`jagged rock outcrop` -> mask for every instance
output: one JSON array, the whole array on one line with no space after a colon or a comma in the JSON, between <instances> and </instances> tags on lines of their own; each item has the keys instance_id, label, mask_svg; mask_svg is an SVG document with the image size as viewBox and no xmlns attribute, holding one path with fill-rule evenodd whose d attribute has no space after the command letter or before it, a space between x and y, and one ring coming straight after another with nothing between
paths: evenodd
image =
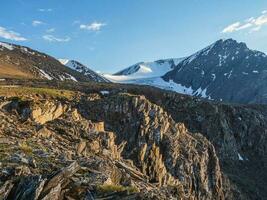
<instances>
[{"instance_id":1,"label":"jagged rock outcrop","mask_svg":"<svg viewBox=\"0 0 267 200\"><path fill-rule=\"evenodd\" d=\"M5 121L1 126L1 140L6 152L0 151L3 163L0 174L1 185L0 190L7 199L48 199L53 197L55 199L71 197L76 199L81 197L85 198L89 193L94 197L99 196L111 196L109 192L100 192L98 188L107 185L121 185L124 197L128 196L137 199L147 198L156 199L180 198L203 199L223 199L223 187L221 183L222 177L218 160L213 147L203 136L193 135L181 124L176 124L168 114L160 107L151 103L145 97L126 94L120 94L116 96L92 99L84 98L76 103L50 99L45 101L39 97L32 100L14 98L3 100L7 102L0 112L1 121ZM136 188L137 193L131 193L132 188ZM67 167L75 159L77 163ZM113 197L118 197L121 193L115 193ZM69 191L81 190L76 194ZM40 119L39 112L44 114Z\"/></svg>"},{"instance_id":2,"label":"jagged rock outcrop","mask_svg":"<svg viewBox=\"0 0 267 200\"><path fill-rule=\"evenodd\" d=\"M41 125L31 118L25 119L23 109L31 110L32 106L38 107L38 100L32 101L23 100L18 103L18 99L11 99L0 112L0 118L4 123L1 124L0 141L0 154L1 158L0 167L0 194L8 199L50 199L53 197L55 199L70 198L75 199L86 198L90 196L94 198L103 196L108 198L121 196L124 197L131 196L136 199L136 194L140 197L150 189L159 190L156 186L149 184L146 176L142 174L139 170L121 157L121 153L126 143L115 144L116 135L111 132L105 131L103 122L93 122L82 117L75 108L69 105L66 111L56 118ZM74 160L78 161L80 168L78 173L76 169L70 176L65 173L59 176L53 175L55 171L66 171L61 167L67 167ZM143 193L138 194L139 189L143 189ZM61 102L64 107L67 103Z\"/></svg>"},{"instance_id":3,"label":"jagged rock outcrop","mask_svg":"<svg viewBox=\"0 0 267 200\"><path fill-rule=\"evenodd\" d=\"M43 106L32 110L31 113L31 117L34 121L38 123L43 124L49 121L51 121L57 118L64 113L67 108L67 106L60 103L55 104L50 102L45 102Z\"/></svg>"},{"instance_id":4,"label":"jagged rock outcrop","mask_svg":"<svg viewBox=\"0 0 267 200\"><path fill-rule=\"evenodd\" d=\"M183 124L176 124L169 115L158 106L149 102L144 96L137 96L126 94L119 94L109 98L96 101L85 106L89 112L81 108L85 115L96 120L101 120L105 119L106 125L110 130L116 130L117 136L117 143L128 141L122 153L124 158L131 159L140 170L149 177L150 182L154 182L161 186L168 185L177 185L182 184L184 188L184 194L193 198L200 199L223 199L222 184L222 178L218 159L213 146L209 142L209 141L199 134L190 134Z\"/></svg>"},{"instance_id":5,"label":"jagged rock outcrop","mask_svg":"<svg viewBox=\"0 0 267 200\"><path fill-rule=\"evenodd\" d=\"M47 95L23 95L17 98L16 93L9 92L7 97L0 98L0 170L0 194L6 196L17 190L19 183L28 185L37 186L40 180L44 180L44 184L55 174L68 166L75 161L79 164L79 170L66 179L69 184L63 184L59 187L52 187L50 191L60 192L59 198L74 199L90 198L131 199L264 199L266 178L265 167L265 126L266 112L264 107L231 105L207 102L198 99L151 89L141 91L133 86L127 89L111 90L106 95L101 95L101 91L108 89L100 87L98 94L94 93L86 87L88 94L80 93L77 98L72 99L56 97L51 98ZM60 105L65 108L60 115L55 115L42 123L36 121L32 116L32 111L40 109L50 115L55 105ZM133 94L119 92L127 91Z\"/></svg>"}]
</instances>

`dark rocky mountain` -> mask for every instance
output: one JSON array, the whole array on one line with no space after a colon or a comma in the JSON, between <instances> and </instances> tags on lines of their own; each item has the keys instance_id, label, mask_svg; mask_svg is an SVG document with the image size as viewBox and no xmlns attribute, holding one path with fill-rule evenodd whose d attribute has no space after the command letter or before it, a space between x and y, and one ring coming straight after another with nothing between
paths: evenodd
<instances>
[{"instance_id":1,"label":"dark rocky mountain","mask_svg":"<svg viewBox=\"0 0 267 200\"><path fill-rule=\"evenodd\" d=\"M79 72L87 77L91 80L97 82L110 82L109 80L97 73L92 70L86 66L77 61L73 60L59 59L60 62L71 69L72 69Z\"/></svg>"},{"instance_id":2,"label":"dark rocky mountain","mask_svg":"<svg viewBox=\"0 0 267 200\"><path fill-rule=\"evenodd\" d=\"M261 52L252 50L247 47L245 43L239 43L232 39L220 40L200 51L188 57L177 65L174 69L162 77L166 81L174 80L174 82L192 90L192 95L205 97L216 100L221 100L229 102L250 103L267 103L267 56Z\"/></svg>"},{"instance_id":3,"label":"dark rocky mountain","mask_svg":"<svg viewBox=\"0 0 267 200\"><path fill-rule=\"evenodd\" d=\"M266 199L267 195L266 191L267 111L267 107L262 105L236 105L220 103L145 86L123 85L108 83L80 83L39 81L10 80L1 83L5 87L0 87L0 115L2 123L0 127L0 157L2 158L0 176L0 194L9 199L49 198L60 199L84 199L194 199Z\"/></svg>"},{"instance_id":4,"label":"dark rocky mountain","mask_svg":"<svg viewBox=\"0 0 267 200\"><path fill-rule=\"evenodd\" d=\"M92 77L70 68L63 65L56 59L50 56L31 49L27 47L6 43L0 41L0 78L14 78L37 79L59 80L64 81L64 80L77 81L95 81L96 77Z\"/></svg>"}]
</instances>

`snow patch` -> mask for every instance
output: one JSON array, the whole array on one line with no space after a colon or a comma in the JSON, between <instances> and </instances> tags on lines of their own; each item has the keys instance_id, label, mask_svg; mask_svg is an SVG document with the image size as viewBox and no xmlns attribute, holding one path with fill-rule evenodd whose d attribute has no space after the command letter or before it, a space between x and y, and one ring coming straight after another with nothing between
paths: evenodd
<instances>
[{"instance_id":1,"label":"snow patch","mask_svg":"<svg viewBox=\"0 0 267 200\"><path fill-rule=\"evenodd\" d=\"M144 73L144 74L148 73L152 73L154 71L152 69L144 65L140 65L139 72L140 73Z\"/></svg>"},{"instance_id":2,"label":"snow patch","mask_svg":"<svg viewBox=\"0 0 267 200\"><path fill-rule=\"evenodd\" d=\"M207 92L207 88L203 89L201 87L197 89L193 94L193 95L198 96L205 98L210 97L205 93Z\"/></svg>"},{"instance_id":3,"label":"snow patch","mask_svg":"<svg viewBox=\"0 0 267 200\"><path fill-rule=\"evenodd\" d=\"M9 50L13 50L14 48L14 46L10 44L2 42L0 42L0 46L5 48ZM2 50L3 50L3 49L2 48Z\"/></svg>"},{"instance_id":4,"label":"snow patch","mask_svg":"<svg viewBox=\"0 0 267 200\"><path fill-rule=\"evenodd\" d=\"M111 92L104 90L99 92L103 95L107 95Z\"/></svg>"},{"instance_id":5,"label":"snow patch","mask_svg":"<svg viewBox=\"0 0 267 200\"><path fill-rule=\"evenodd\" d=\"M212 78L212 80L213 82L216 78L216 74L211 74Z\"/></svg>"},{"instance_id":6,"label":"snow patch","mask_svg":"<svg viewBox=\"0 0 267 200\"><path fill-rule=\"evenodd\" d=\"M43 77L49 80L52 80L53 78L43 70L41 69L39 69L40 72L42 77Z\"/></svg>"},{"instance_id":7,"label":"snow patch","mask_svg":"<svg viewBox=\"0 0 267 200\"><path fill-rule=\"evenodd\" d=\"M242 161L244 160L242 156L238 153L238 158L241 162Z\"/></svg>"},{"instance_id":8,"label":"snow patch","mask_svg":"<svg viewBox=\"0 0 267 200\"><path fill-rule=\"evenodd\" d=\"M68 59L58 59L61 64L65 65L70 61Z\"/></svg>"},{"instance_id":9,"label":"snow patch","mask_svg":"<svg viewBox=\"0 0 267 200\"><path fill-rule=\"evenodd\" d=\"M68 75L70 80L72 80L76 82L78 82L76 78L69 74L66 75Z\"/></svg>"},{"instance_id":10,"label":"snow patch","mask_svg":"<svg viewBox=\"0 0 267 200\"><path fill-rule=\"evenodd\" d=\"M66 73L62 75L59 75L59 78L61 81L70 80L77 82L78 82L76 79L76 78L69 74Z\"/></svg>"},{"instance_id":11,"label":"snow patch","mask_svg":"<svg viewBox=\"0 0 267 200\"><path fill-rule=\"evenodd\" d=\"M220 67L225 63L227 58L228 58L229 55L223 55L219 54L218 57L219 55L219 65Z\"/></svg>"},{"instance_id":12,"label":"snow patch","mask_svg":"<svg viewBox=\"0 0 267 200\"><path fill-rule=\"evenodd\" d=\"M146 78L159 77L164 75L168 72L170 71L181 62L185 59L183 58L174 58L176 59L157 60L159 61L149 62L144 62L138 63L127 68L116 73L114 76L126 76L130 79L137 79Z\"/></svg>"},{"instance_id":13,"label":"snow patch","mask_svg":"<svg viewBox=\"0 0 267 200\"><path fill-rule=\"evenodd\" d=\"M228 80L232 75L233 70L232 70L229 72L224 74L224 76L227 76Z\"/></svg>"},{"instance_id":14,"label":"snow patch","mask_svg":"<svg viewBox=\"0 0 267 200\"><path fill-rule=\"evenodd\" d=\"M167 90L174 91L178 93L184 94L191 95L193 94L193 90L191 87L187 87L180 84L175 83L173 80L167 81L164 80L160 77L149 78L137 79L127 79L127 76L118 76L108 75L110 76L105 75L105 77L109 79L110 81L115 82L131 84L143 85L147 85L156 87Z\"/></svg>"}]
</instances>

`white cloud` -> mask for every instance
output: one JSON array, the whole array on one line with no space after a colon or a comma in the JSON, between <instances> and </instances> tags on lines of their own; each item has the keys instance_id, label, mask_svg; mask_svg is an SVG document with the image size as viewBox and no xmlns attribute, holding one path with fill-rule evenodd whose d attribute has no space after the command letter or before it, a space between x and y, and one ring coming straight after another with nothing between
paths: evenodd
<instances>
[{"instance_id":1,"label":"white cloud","mask_svg":"<svg viewBox=\"0 0 267 200\"><path fill-rule=\"evenodd\" d=\"M50 42L66 42L70 41L71 38L69 37L59 38L52 35L45 35L44 34L43 39Z\"/></svg>"},{"instance_id":2,"label":"white cloud","mask_svg":"<svg viewBox=\"0 0 267 200\"><path fill-rule=\"evenodd\" d=\"M262 14L266 14L267 12L267 10L263 10L262 13Z\"/></svg>"},{"instance_id":3,"label":"white cloud","mask_svg":"<svg viewBox=\"0 0 267 200\"><path fill-rule=\"evenodd\" d=\"M82 24L80 25L80 29L84 29L92 31L100 31L102 27L106 25L105 23L95 22L94 22L90 24L85 25L87 24Z\"/></svg>"},{"instance_id":4,"label":"white cloud","mask_svg":"<svg viewBox=\"0 0 267 200\"><path fill-rule=\"evenodd\" d=\"M51 28L46 30L47 33L51 33L55 31L55 28Z\"/></svg>"},{"instance_id":5,"label":"white cloud","mask_svg":"<svg viewBox=\"0 0 267 200\"><path fill-rule=\"evenodd\" d=\"M10 40L19 41L23 41L27 40L26 38L22 37L19 33L12 31L10 31L5 28L0 26L0 37Z\"/></svg>"},{"instance_id":6,"label":"white cloud","mask_svg":"<svg viewBox=\"0 0 267 200\"><path fill-rule=\"evenodd\" d=\"M33 26L37 26L45 24L44 22L38 20L34 20L32 23Z\"/></svg>"},{"instance_id":7,"label":"white cloud","mask_svg":"<svg viewBox=\"0 0 267 200\"><path fill-rule=\"evenodd\" d=\"M244 22L236 22L228 26L223 29L222 33L230 33L246 29L250 29L249 33L250 32L253 32L258 31L263 27L261 26L267 25L267 11L263 11L261 15L255 18L256 17L252 17L243 21Z\"/></svg>"},{"instance_id":8,"label":"white cloud","mask_svg":"<svg viewBox=\"0 0 267 200\"><path fill-rule=\"evenodd\" d=\"M225 28L223 28L225 29L221 32L226 33L232 32L236 31L239 26L240 26L240 22L235 22L237 23L234 23L230 25Z\"/></svg>"},{"instance_id":9,"label":"white cloud","mask_svg":"<svg viewBox=\"0 0 267 200\"><path fill-rule=\"evenodd\" d=\"M50 8L47 9L41 8L39 9L38 10L38 11L43 12L50 12L54 10Z\"/></svg>"}]
</instances>

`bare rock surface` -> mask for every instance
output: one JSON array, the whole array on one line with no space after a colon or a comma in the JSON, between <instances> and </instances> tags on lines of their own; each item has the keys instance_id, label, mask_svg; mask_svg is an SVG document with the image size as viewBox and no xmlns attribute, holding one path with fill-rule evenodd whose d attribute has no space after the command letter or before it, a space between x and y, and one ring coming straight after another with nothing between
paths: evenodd
<instances>
[{"instance_id":1,"label":"bare rock surface","mask_svg":"<svg viewBox=\"0 0 267 200\"><path fill-rule=\"evenodd\" d=\"M6 199L135 199L264 199L264 191L259 190L265 187L258 184L264 183L264 155L266 155L264 126L265 114L263 110L227 105L213 104L170 94L161 95L163 101L156 102L153 96L121 92L115 92L108 95L101 95L92 92L79 94L75 99L38 95L8 96L0 100L0 132L0 196ZM247 126L237 132L239 125L233 119L237 116L243 117L240 126ZM252 111L255 115L250 126L247 120L253 116ZM254 182L253 176L257 178L260 182ZM258 159L253 165L253 156ZM237 131L234 134L228 131ZM261 163L263 166L256 168Z\"/></svg>"}]
</instances>

